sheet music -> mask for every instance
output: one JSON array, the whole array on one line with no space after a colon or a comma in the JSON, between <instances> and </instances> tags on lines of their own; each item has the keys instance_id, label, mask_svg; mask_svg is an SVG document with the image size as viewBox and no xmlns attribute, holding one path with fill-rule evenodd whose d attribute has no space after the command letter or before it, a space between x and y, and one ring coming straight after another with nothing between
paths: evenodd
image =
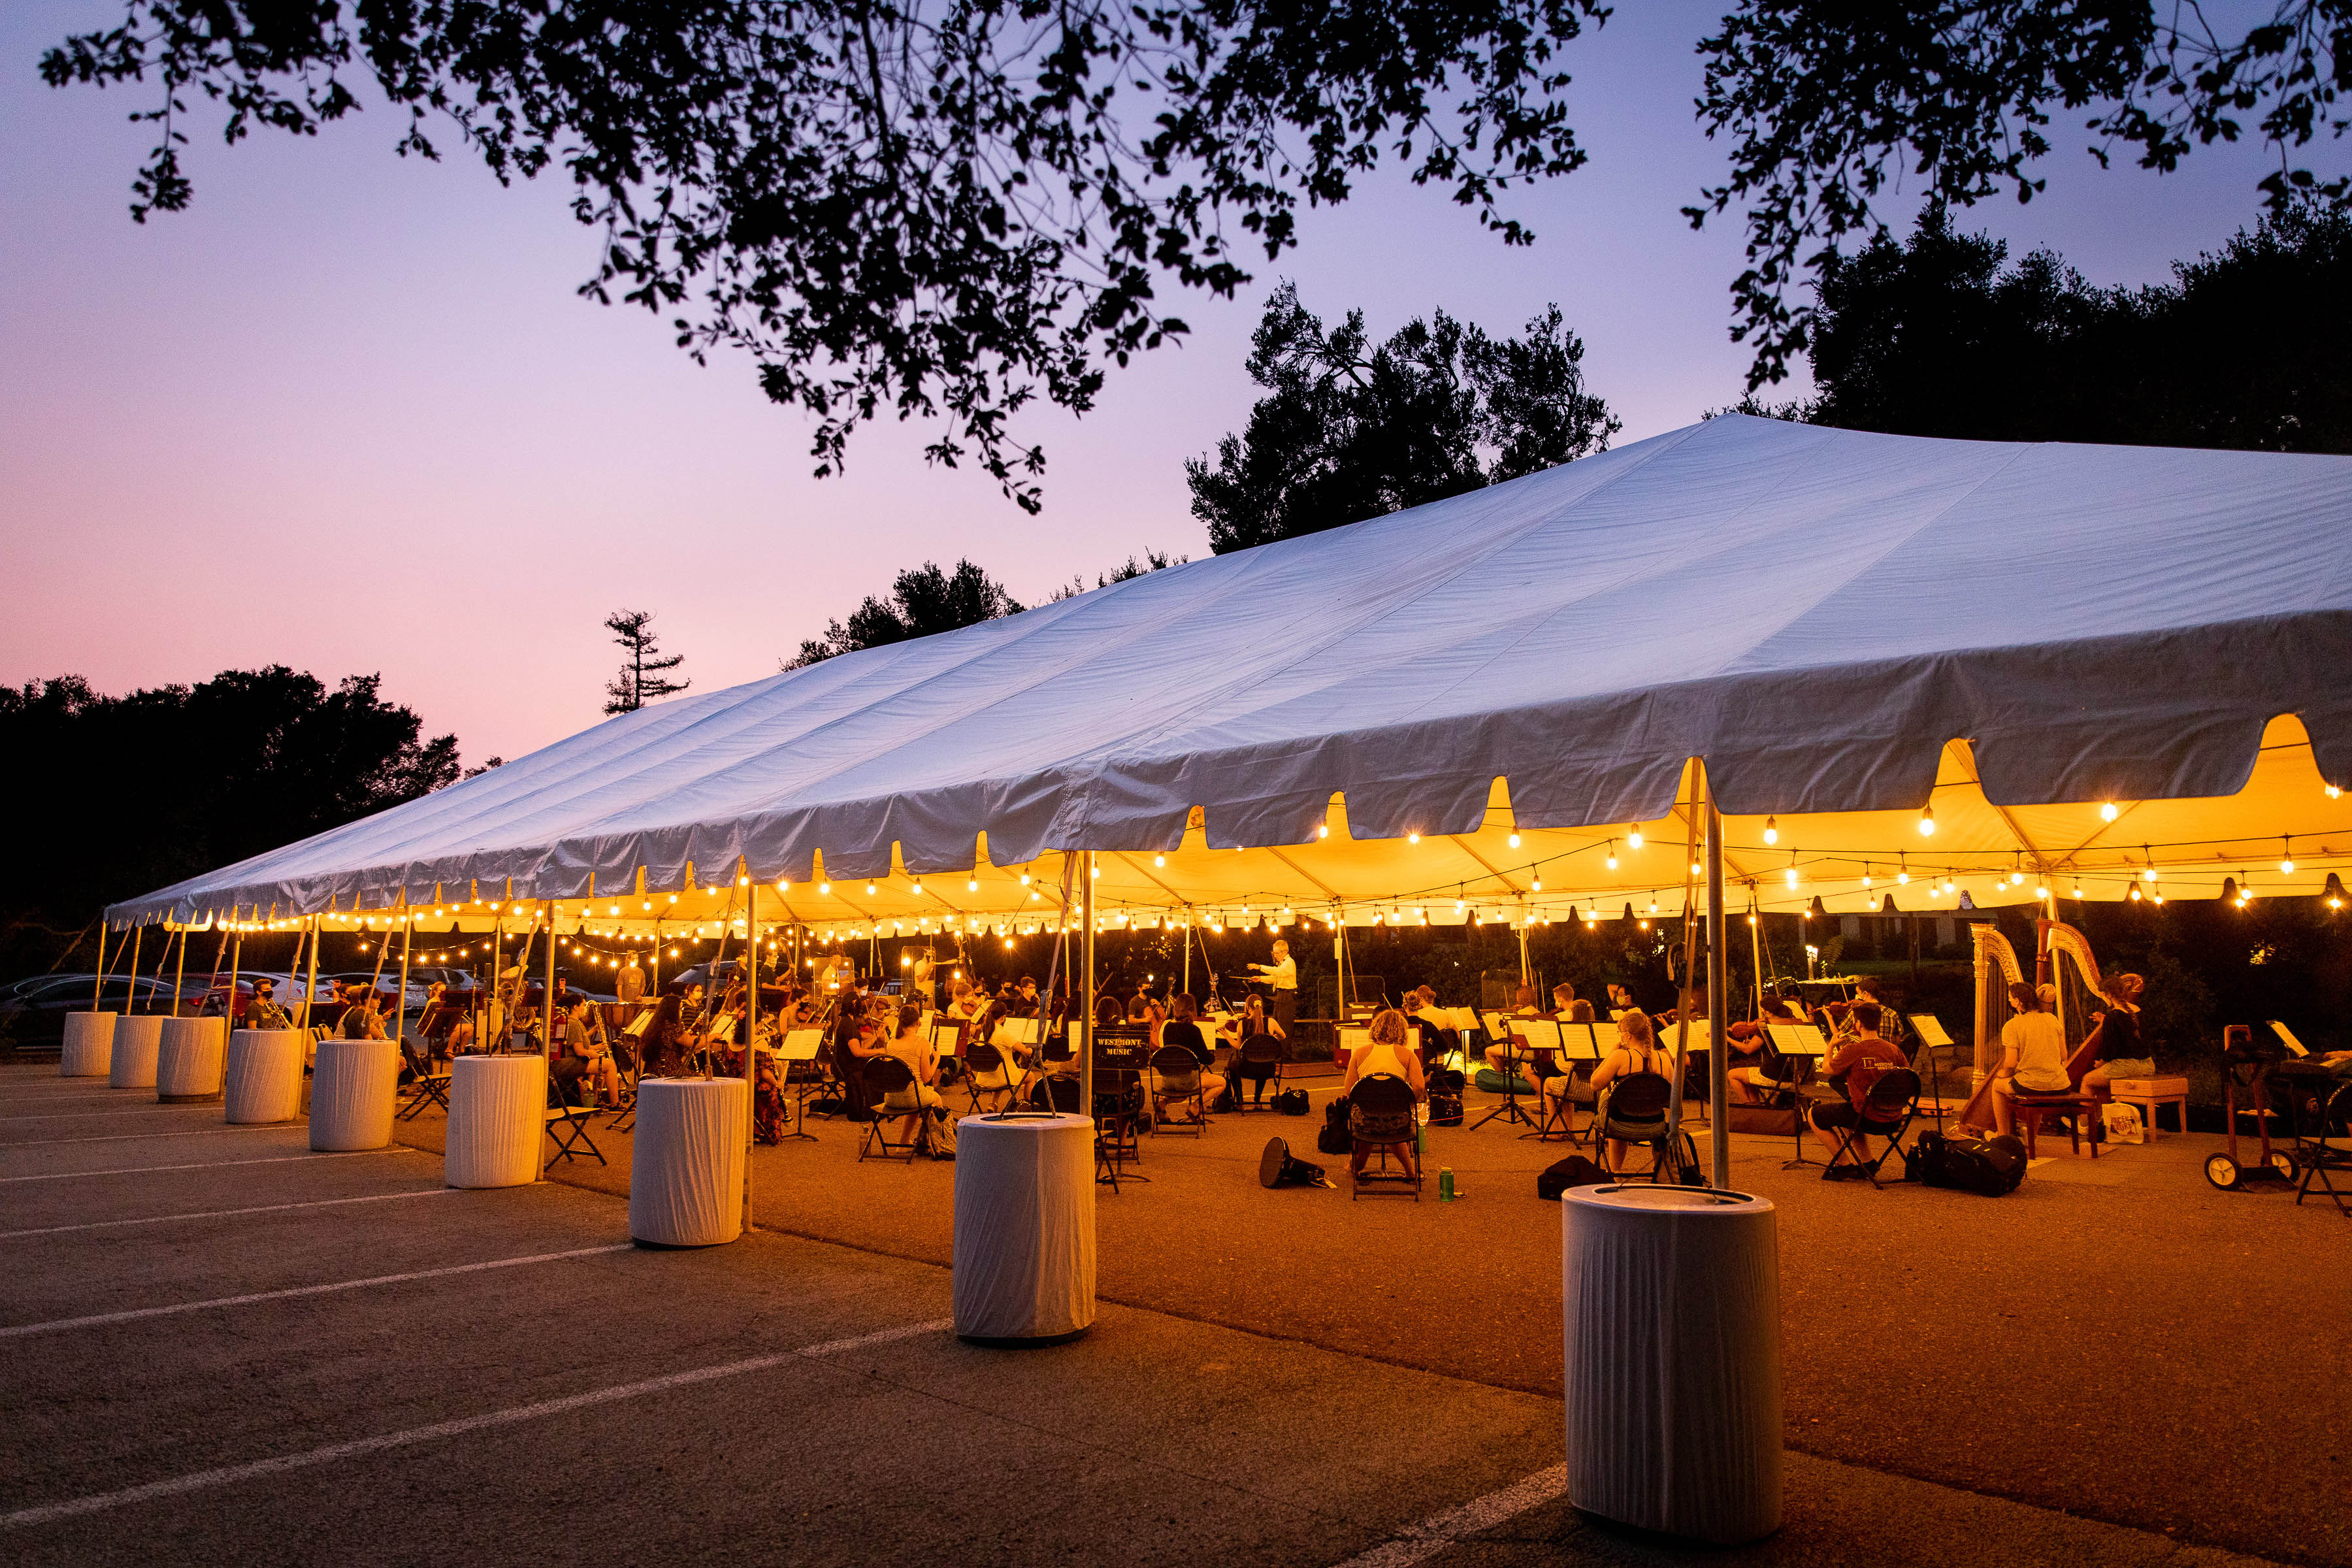
<instances>
[{"instance_id":1,"label":"sheet music","mask_svg":"<svg viewBox=\"0 0 2352 1568\"><path fill-rule=\"evenodd\" d=\"M1611 1023L1621 1022L1630 1009L1612 1009L1611 1013Z\"/></svg>"},{"instance_id":2,"label":"sheet music","mask_svg":"<svg viewBox=\"0 0 2352 1568\"><path fill-rule=\"evenodd\" d=\"M2282 1022L2271 1019L2269 1026L2295 1058L2305 1058L2310 1054L2291 1030Z\"/></svg>"},{"instance_id":3,"label":"sheet music","mask_svg":"<svg viewBox=\"0 0 2352 1568\"><path fill-rule=\"evenodd\" d=\"M1621 1040L1618 1024L1614 1020L1605 1021L1597 1021L1590 1026L1592 1032L1598 1055L1602 1058L1620 1047Z\"/></svg>"},{"instance_id":4,"label":"sheet music","mask_svg":"<svg viewBox=\"0 0 2352 1568\"><path fill-rule=\"evenodd\" d=\"M1355 1050L1367 1047L1370 1043L1370 1033L1369 1027L1342 1027L1338 1032L1339 1043L1342 1048L1351 1053Z\"/></svg>"},{"instance_id":5,"label":"sheet music","mask_svg":"<svg viewBox=\"0 0 2352 1568\"><path fill-rule=\"evenodd\" d=\"M1938 1020L1932 1014L1907 1015L1910 1023L1925 1045L1933 1047L1950 1046L1953 1042Z\"/></svg>"},{"instance_id":6,"label":"sheet music","mask_svg":"<svg viewBox=\"0 0 2352 1568\"><path fill-rule=\"evenodd\" d=\"M1784 1056L1818 1057L1823 1053L1827 1043L1818 1031L1807 1026L1783 1023L1768 1024L1768 1031L1777 1049Z\"/></svg>"},{"instance_id":7,"label":"sheet music","mask_svg":"<svg viewBox=\"0 0 2352 1568\"><path fill-rule=\"evenodd\" d=\"M1516 1026L1523 1034L1531 1051L1538 1052L1545 1051L1558 1052L1563 1049L1561 1026L1557 1021L1546 1019L1528 1019L1519 1021Z\"/></svg>"},{"instance_id":8,"label":"sheet music","mask_svg":"<svg viewBox=\"0 0 2352 1568\"><path fill-rule=\"evenodd\" d=\"M1595 1024L1568 1022L1556 1025L1562 1042L1564 1059L1581 1061L1597 1061L1601 1055Z\"/></svg>"},{"instance_id":9,"label":"sheet music","mask_svg":"<svg viewBox=\"0 0 2352 1568\"><path fill-rule=\"evenodd\" d=\"M1013 1042L1029 1047L1040 1044L1041 1033L1045 1021L1041 1016L1024 1018L1008 1018L1000 1025L1000 1033L1010 1029Z\"/></svg>"},{"instance_id":10,"label":"sheet music","mask_svg":"<svg viewBox=\"0 0 2352 1568\"><path fill-rule=\"evenodd\" d=\"M824 1031L820 1029L789 1030L783 1035L781 1048L774 1053L786 1060L814 1060L823 1038Z\"/></svg>"},{"instance_id":11,"label":"sheet music","mask_svg":"<svg viewBox=\"0 0 2352 1568\"><path fill-rule=\"evenodd\" d=\"M1694 1053L1711 1048L1711 1020L1701 1018L1689 1020L1686 1050ZM1665 1026L1661 1031L1661 1044L1670 1050L1677 1048L1682 1039L1682 1025Z\"/></svg>"},{"instance_id":12,"label":"sheet music","mask_svg":"<svg viewBox=\"0 0 2352 1568\"><path fill-rule=\"evenodd\" d=\"M1499 1013L1486 1014L1485 1027L1491 1040L1498 1044L1511 1037L1515 1032L1515 1021Z\"/></svg>"}]
</instances>

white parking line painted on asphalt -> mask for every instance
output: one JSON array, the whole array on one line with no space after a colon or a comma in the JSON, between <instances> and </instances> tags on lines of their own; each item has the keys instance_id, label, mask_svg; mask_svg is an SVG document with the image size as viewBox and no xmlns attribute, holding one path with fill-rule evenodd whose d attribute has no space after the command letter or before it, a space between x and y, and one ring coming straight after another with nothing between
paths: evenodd
<instances>
[{"instance_id":1,"label":"white parking line painted on asphalt","mask_svg":"<svg viewBox=\"0 0 2352 1568\"><path fill-rule=\"evenodd\" d=\"M123 1106L83 1111L42 1113L34 1115L0 1117L0 1124L36 1121L104 1117L117 1114L125 1110L156 1112L179 1112L190 1110L205 1110L214 1108L208 1101L182 1105L150 1104Z\"/></svg>"},{"instance_id":2,"label":"white parking line painted on asphalt","mask_svg":"<svg viewBox=\"0 0 2352 1568\"><path fill-rule=\"evenodd\" d=\"M73 1171L0 1177L0 1184L148 1173L223 1169L259 1164L415 1153L420 1152L400 1144L379 1150L310 1153L243 1160L179 1163L145 1167L111 1168L90 1171Z\"/></svg>"},{"instance_id":3,"label":"white parking line painted on asphalt","mask_svg":"<svg viewBox=\"0 0 2352 1568\"><path fill-rule=\"evenodd\" d=\"M1408 1568L1460 1540L1559 1497L1565 1487L1565 1464L1528 1476L1514 1485L1433 1516L1402 1531L1397 1536L1347 1561L1338 1568Z\"/></svg>"},{"instance_id":4,"label":"white parking line painted on asphalt","mask_svg":"<svg viewBox=\"0 0 2352 1568\"><path fill-rule=\"evenodd\" d=\"M470 1263L391 1275L100 1314L29 1324L0 1327L0 1340L221 1309L481 1272L635 1249L633 1241L543 1254Z\"/></svg>"},{"instance_id":5,"label":"white parking line painted on asphalt","mask_svg":"<svg viewBox=\"0 0 2352 1568\"><path fill-rule=\"evenodd\" d=\"M0 1514L0 1529L22 1528L264 1477L628 1399L949 1329L952 1321L939 1320L882 1331L872 1334L678 1373L538 1403L320 1447L306 1452L203 1471L121 1489Z\"/></svg>"},{"instance_id":6,"label":"white parking line painted on asphalt","mask_svg":"<svg viewBox=\"0 0 2352 1568\"><path fill-rule=\"evenodd\" d=\"M0 1153L9 1150L103 1142L129 1141L278 1131L299 1130L300 1123L284 1122L231 1126L190 1131L133 1134L89 1135L70 1138L0 1142Z\"/></svg>"},{"instance_id":7,"label":"white parking line painted on asphalt","mask_svg":"<svg viewBox=\"0 0 2352 1568\"><path fill-rule=\"evenodd\" d=\"M217 1211L205 1211L102 1221L0 1232L0 1241L97 1229L247 1215L251 1215L453 1194L462 1189L440 1187L397 1193L260 1205Z\"/></svg>"}]
</instances>

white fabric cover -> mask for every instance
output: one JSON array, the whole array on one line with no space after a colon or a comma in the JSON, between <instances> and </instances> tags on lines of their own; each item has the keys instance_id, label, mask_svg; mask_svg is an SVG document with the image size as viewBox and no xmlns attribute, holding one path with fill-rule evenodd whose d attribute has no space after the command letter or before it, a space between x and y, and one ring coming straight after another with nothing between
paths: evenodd
<instances>
[{"instance_id":1,"label":"white fabric cover","mask_svg":"<svg viewBox=\"0 0 2352 1568\"><path fill-rule=\"evenodd\" d=\"M223 1091L228 1025L222 1017L165 1018L159 1044L156 1085L158 1100L167 1102L202 1100L217 1095Z\"/></svg>"},{"instance_id":2,"label":"white fabric cover","mask_svg":"<svg viewBox=\"0 0 2352 1568\"><path fill-rule=\"evenodd\" d=\"M1210 848L1309 843L1339 791L1357 838L1465 833L1481 824L1497 777L1522 829L1656 821L1671 807L1686 758L1704 756L1727 815L1919 809L1950 740L1969 737L1985 794L2000 805L2228 795L2246 781L2268 720L2299 714L2326 778L2352 780L2352 457L1918 439L1730 415L1531 476L1390 516L1164 570L994 621L651 705L395 809L119 905L110 917L196 919L232 904L293 911L431 901L475 879L530 900L684 883L689 865L724 879L741 856L762 879L880 876L971 868L980 833L998 868L1057 848L1176 850L1197 807ZM1452 880L1435 876L1377 888L1381 896ZM2266 829L2311 834L2317 816Z\"/></svg>"},{"instance_id":3,"label":"white fabric cover","mask_svg":"<svg viewBox=\"0 0 2352 1568\"><path fill-rule=\"evenodd\" d=\"M656 1079L640 1080L634 1133L629 1205L630 1232L635 1240L667 1247L699 1247L731 1242L740 1235L750 1108L748 1087L741 1079Z\"/></svg>"},{"instance_id":4,"label":"white fabric cover","mask_svg":"<svg viewBox=\"0 0 2352 1568\"><path fill-rule=\"evenodd\" d=\"M319 1042L316 1052L310 1121L310 1147L317 1152L345 1152L384 1148L391 1142L400 1064L398 1047L389 1040L352 1040L331 1038Z\"/></svg>"},{"instance_id":5,"label":"white fabric cover","mask_svg":"<svg viewBox=\"0 0 2352 1568\"><path fill-rule=\"evenodd\" d=\"M451 1064L450 1112L446 1131L445 1184L455 1188L485 1188L529 1184L541 1177L547 1093L545 1058L528 1053L500 1056L460 1056Z\"/></svg>"},{"instance_id":6,"label":"white fabric cover","mask_svg":"<svg viewBox=\"0 0 2352 1568\"><path fill-rule=\"evenodd\" d=\"M1721 1544L1749 1542L1779 1528L1782 1493L1781 1353L1776 1215L1767 1200L1691 1188L1617 1185L1574 1188L1562 1196L1567 1500L1578 1509L1636 1527Z\"/></svg>"},{"instance_id":7,"label":"white fabric cover","mask_svg":"<svg viewBox=\"0 0 2352 1568\"><path fill-rule=\"evenodd\" d=\"M980 1341L1053 1338L1082 1332L1095 1319L1097 1252L1093 1121L1085 1116L1066 1115L1000 1121L974 1115L959 1121L954 1186L952 1288L954 1323L958 1335Z\"/></svg>"},{"instance_id":8,"label":"white fabric cover","mask_svg":"<svg viewBox=\"0 0 2352 1568\"><path fill-rule=\"evenodd\" d=\"M119 1016L110 1012L76 1012L66 1015L60 1060L60 1077L98 1077L110 1075L112 1035Z\"/></svg>"},{"instance_id":9,"label":"white fabric cover","mask_svg":"<svg viewBox=\"0 0 2352 1568\"><path fill-rule=\"evenodd\" d=\"M232 1032L227 1048L225 1097L225 1120L230 1124L260 1124L290 1121L299 1115L307 1042L304 1030L238 1030Z\"/></svg>"},{"instance_id":10,"label":"white fabric cover","mask_svg":"<svg viewBox=\"0 0 2352 1568\"><path fill-rule=\"evenodd\" d=\"M153 1088L156 1081L158 1058L164 1018L160 1016L131 1016L119 1017L113 1027L109 1074L110 1088Z\"/></svg>"}]
</instances>

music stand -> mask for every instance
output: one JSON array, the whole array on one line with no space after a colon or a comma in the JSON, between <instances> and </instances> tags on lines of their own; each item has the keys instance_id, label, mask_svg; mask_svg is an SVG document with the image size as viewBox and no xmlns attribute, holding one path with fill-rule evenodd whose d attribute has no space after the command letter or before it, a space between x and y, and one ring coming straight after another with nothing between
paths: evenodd
<instances>
[{"instance_id":1,"label":"music stand","mask_svg":"<svg viewBox=\"0 0 2352 1568\"><path fill-rule=\"evenodd\" d=\"M1142 1087L1150 1053L1149 1032L1141 1027L1098 1027L1089 1031L1096 1099L1102 1100L1108 1079L1120 1107L1112 1117L1118 1127L1108 1146L1108 1175L1097 1175L1098 1183L1108 1181L1116 1190L1120 1180L1150 1182L1150 1178L1118 1169L1123 1163L1140 1163L1140 1142L1133 1116L1124 1110L1127 1087ZM1099 1130L1101 1119L1097 1118L1097 1168L1105 1162L1106 1152ZM1095 1107L1088 1106L1085 1113L1095 1116Z\"/></svg>"},{"instance_id":2,"label":"music stand","mask_svg":"<svg viewBox=\"0 0 2352 1568\"><path fill-rule=\"evenodd\" d=\"M1521 1060L1532 1058L1519 1054L1529 1050L1528 1036L1524 1032L1528 1026L1550 1021L1533 1019L1495 1019L1501 1026L1501 1037L1504 1041L1505 1096L1503 1103L1492 1110L1468 1131L1475 1131L1498 1117L1539 1131L1539 1124L1528 1117L1517 1105L1517 1086L1518 1081L1517 1066Z\"/></svg>"},{"instance_id":3,"label":"music stand","mask_svg":"<svg viewBox=\"0 0 2352 1568\"><path fill-rule=\"evenodd\" d=\"M1922 1049L1930 1058L1931 1095L1934 1100L1937 1128L1939 1135L1943 1129L1943 1114L1940 1091L1940 1065L1933 1054L1938 1047L1948 1047L1954 1043L1937 1017L1931 1014L1906 1015L1907 1021L1922 1041Z\"/></svg>"},{"instance_id":4,"label":"music stand","mask_svg":"<svg viewBox=\"0 0 2352 1568\"><path fill-rule=\"evenodd\" d=\"M814 1062L824 1032L821 1027L784 1031L772 1053L780 1065L780 1089L791 1089L791 1064L797 1061ZM793 1099L796 1114L793 1131L779 1133L778 1142L798 1139L813 1142L819 1140L804 1131L805 1108L811 1094L823 1086L822 1079L803 1079Z\"/></svg>"},{"instance_id":5,"label":"music stand","mask_svg":"<svg viewBox=\"0 0 2352 1568\"><path fill-rule=\"evenodd\" d=\"M1783 1057L1817 1064L1827 1044L1820 1031L1806 1025L1773 1022L1765 1027L1775 1047ZM1784 1171L1821 1163L1807 1157L1804 1145L1807 1119L1803 1111L1807 1101L1801 1087L1810 1078L1811 1067L1801 1067L1798 1076L1789 1081L1793 1122L1792 1138L1795 1157L1783 1163Z\"/></svg>"}]
</instances>

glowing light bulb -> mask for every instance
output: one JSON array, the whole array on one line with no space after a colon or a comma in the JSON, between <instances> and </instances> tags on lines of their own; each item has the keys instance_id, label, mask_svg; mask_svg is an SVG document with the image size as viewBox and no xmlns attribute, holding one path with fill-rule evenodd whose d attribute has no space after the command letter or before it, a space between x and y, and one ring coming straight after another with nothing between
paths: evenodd
<instances>
[{"instance_id":1,"label":"glowing light bulb","mask_svg":"<svg viewBox=\"0 0 2352 1568\"><path fill-rule=\"evenodd\" d=\"M875 895L877 891L877 888L874 884L869 882L866 889L866 894L870 897Z\"/></svg>"},{"instance_id":2,"label":"glowing light bulb","mask_svg":"<svg viewBox=\"0 0 2352 1568\"><path fill-rule=\"evenodd\" d=\"M1029 886L1031 881L1030 874L1024 873L1020 876L1019 881L1020 885L1024 887Z\"/></svg>"},{"instance_id":3,"label":"glowing light bulb","mask_svg":"<svg viewBox=\"0 0 2352 1568\"><path fill-rule=\"evenodd\" d=\"M2021 885L2024 879L2021 871L2013 871L2010 879L2011 885Z\"/></svg>"},{"instance_id":4,"label":"glowing light bulb","mask_svg":"<svg viewBox=\"0 0 2352 1568\"><path fill-rule=\"evenodd\" d=\"M1329 836L1329 827L1328 824L1318 825L1318 838L1328 839Z\"/></svg>"},{"instance_id":5,"label":"glowing light bulb","mask_svg":"<svg viewBox=\"0 0 2352 1568\"><path fill-rule=\"evenodd\" d=\"M1763 842L1768 846L1776 845L1779 837L1776 817L1768 817L1768 821L1763 830Z\"/></svg>"},{"instance_id":6,"label":"glowing light bulb","mask_svg":"<svg viewBox=\"0 0 2352 1568\"><path fill-rule=\"evenodd\" d=\"M1898 872L1897 881L1898 885L1908 885L1910 879L1906 869Z\"/></svg>"},{"instance_id":7,"label":"glowing light bulb","mask_svg":"<svg viewBox=\"0 0 2352 1568\"><path fill-rule=\"evenodd\" d=\"M1098 866L1090 868L1090 876L1092 879L1098 879L1100 875L1100 869Z\"/></svg>"},{"instance_id":8,"label":"glowing light bulb","mask_svg":"<svg viewBox=\"0 0 2352 1568\"><path fill-rule=\"evenodd\" d=\"M2142 898L2140 889L2135 884L2129 890L2128 896L2131 901L2140 901Z\"/></svg>"},{"instance_id":9,"label":"glowing light bulb","mask_svg":"<svg viewBox=\"0 0 2352 1568\"><path fill-rule=\"evenodd\" d=\"M2152 865L2143 870L2143 879L2148 882L2155 882L2158 879L2158 873Z\"/></svg>"},{"instance_id":10,"label":"glowing light bulb","mask_svg":"<svg viewBox=\"0 0 2352 1568\"><path fill-rule=\"evenodd\" d=\"M1924 837L1932 837L1936 830L1932 807L1923 807L1918 825L1918 831Z\"/></svg>"},{"instance_id":11,"label":"glowing light bulb","mask_svg":"<svg viewBox=\"0 0 2352 1568\"><path fill-rule=\"evenodd\" d=\"M2341 792L2340 786L2333 784L2324 785L2326 798L2333 799L2339 798ZM2332 905L2336 900L2331 900Z\"/></svg>"},{"instance_id":12,"label":"glowing light bulb","mask_svg":"<svg viewBox=\"0 0 2352 1568\"><path fill-rule=\"evenodd\" d=\"M1630 847L1636 850L1640 849L1643 846L1643 840L1638 826L1629 827L1627 840Z\"/></svg>"},{"instance_id":13,"label":"glowing light bulb","mask_svg":"<svg viewBox=\"0 0 2352 1568\"><path fill-rule=\"evenodd\" d=\"M967 888L968 891L976 892L980 889L976 878L968 879Z\"/></svg>"},{"instance_id":14,"label":"glowing light bulb","mask_svg":"<svg viewBox=\"0 0 2352 1568\"><path fill-rule=\"evenodd\" d=\"M821 896L829 896L830 890L830 882L821 882L818 890Z\"/></svg>"},{"instance_id":15,"label":"glowing light bulb","mask_svg":"<svg viewBox=\"0 0 2352 1568\"><path fill-rule=\"evenodd\" d=\"M1416 831L1408 833L1408 844L1416 845L1420 842L1420 836Z\"/></svg>"},{"instance_id":16,"label":"glowing light bulb","mask_svg":"<svg viewBox=\"0 0 2352 1568\"><path fill-rule=\"evenodd\" d=\"M1509 834L1507 840L1508 847L1515 849L1520 847L1522 840L1519 833L1515 831Z\"/></svg>"},{"instance_id":17,"label":"glowing light bulb","mask_svg":"<svg viewBox=\"0 0 2352 1568\"><path fill-rule=\"evenodd\" d=\"M1943 883L1942 891L1948 895L1955 891L1955 884L1950 877L1947 876Z\"/></svg>"},{"instance_id":18,"label":"glowing light bulb","mask_svg":"<svg viewBox=\"0 0 2352 1568\"><path fill-rule=\"evenodd\" d=\"M1792 865L1784 871L1786 885L1791 889L1797 888L1800 883L1800 875L1798 869Z\"/></svg>"},{"instance_id":19,"label":"glowing light bulb","mask_svg":"<svg viewBox=\"0 0 2352 1568\"><path fill-rule=\"evenodd\" d=\"M1155 854L1154 864L1156 868L1164 868L1166 863L1164 854Z\"/></svg>"},{"instance_id":20,"label":"glowing light bulb","mask_svg":"<svg viewBox=\"0 0 2352 1568\"><path fill-rule=\"evenodd\" d=\"M2117 806L2112 802L2102 803L2100 816L2104 821L2110 822L2116 820L2119 814Z\"/></svg>"},{"instance_id":21,"label":"glowing light bulb","mask_svg":"<svg viewBox=\"0 0 2352 1568\"><path fill-rule=\"evenodd\" d=\"M1531 891L1542 891L1541 877L1538 876L1531 879Z\"/></svg>"},{"instance_id":22,"label":"glowing light bulb","mask_svg":"<svg viewBox=\"0 0 2352 1568\"><path fill-rule=\"evenodd\" d=\"M1619 860L1613 850L1607 858L1606 866L1608 869L1616 870L1619 867Z\"/></svg>"}]
</instances>

